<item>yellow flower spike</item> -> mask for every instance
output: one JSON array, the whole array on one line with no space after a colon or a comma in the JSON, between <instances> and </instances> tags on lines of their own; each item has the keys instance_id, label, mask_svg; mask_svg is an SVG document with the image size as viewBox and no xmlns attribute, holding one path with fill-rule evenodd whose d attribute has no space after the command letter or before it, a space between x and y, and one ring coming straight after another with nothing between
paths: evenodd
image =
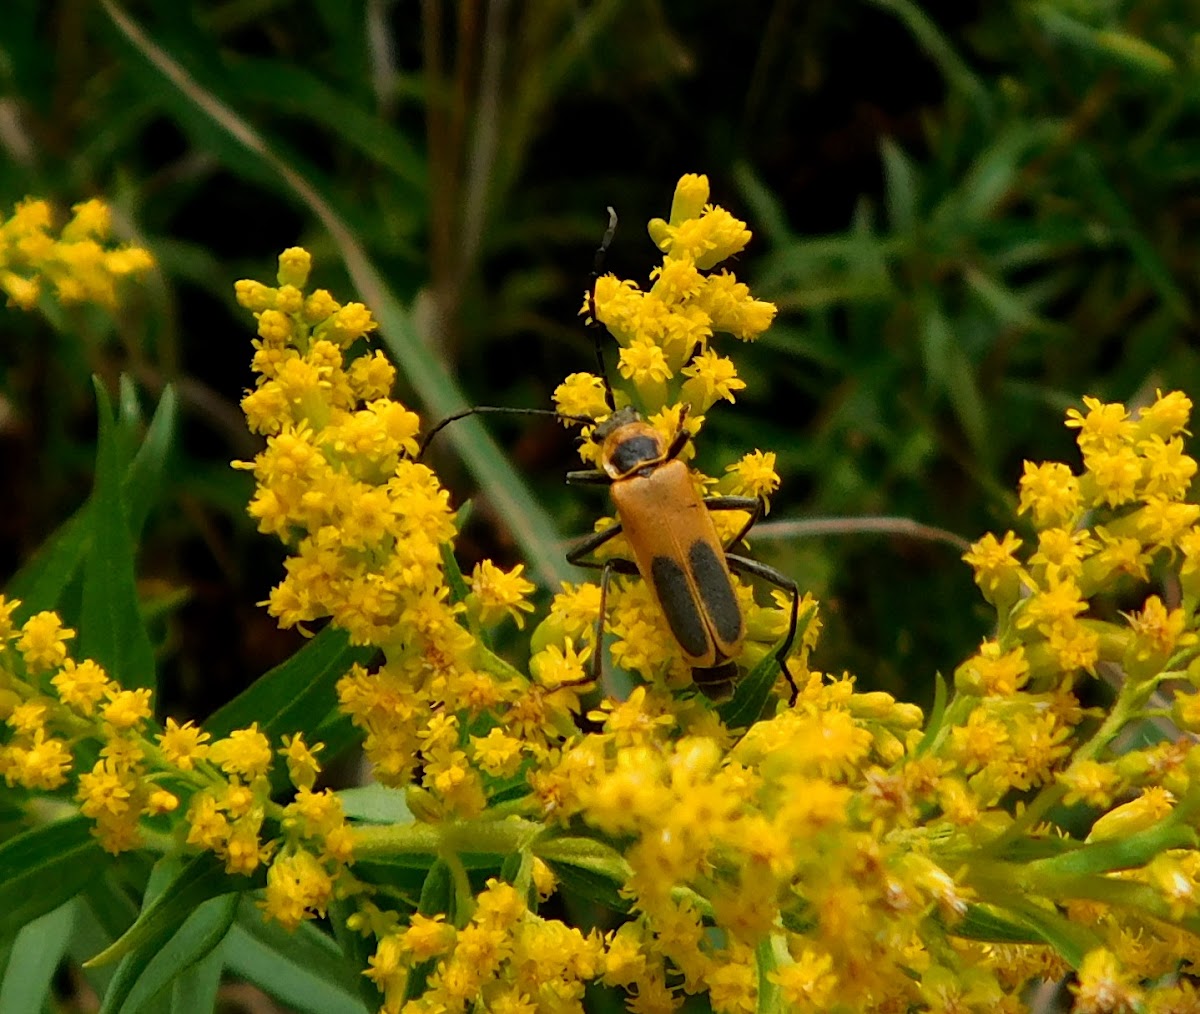
<instances>
[{"instance_id":1,"label":"yellow flower spike","mask_svg":"<svg viewBox=\"0 0 1200 1014\"><path fill-rule=\"evenodd\" d=\"M1173 795L1162 788L1150 787L1137 798L1113 809L1096 820L1086 838L1087 842L1109 841L1126 837L1153 826L1172 811L1175 801Z\"/></svg>"},{"instance_id":2,"label":"yellow flower spike","mask_svg":"<svg viewBox=\"0 0 1200 1014\"><path fill-rule=\"evenodd\" d=\"M689 173L683 175L677 183L673 197L670 216L670 224L676 226L687 220L700 217L709 200L710 192L709 180L706 175Z\"/></svg>"},{"instance_id":3,"label":"yellow flower spike","mask_svg":"<svg viewBox=\"0 0 1200 1014\"><path fill-rule=\"evenodd\" d=\"M1178 434L1188 434L1187 426L1192 408L1192 400L1181 391L1174 391L1164 394L1158 390L1155 402L1141 409L1136 420L1136 426L1133 440L1138 443L1144 440L1155 438L1166 441Z\"/></svg>"},{"instance_id":4,"label":"yellow flower spike","mask_svg":"<svg viewBox=\"0 0 1200 1014\"><path fill-rule=\"evenodd\" d=\"M308 251L301 247L292 247L283 251L279 257L279 268L277 276L277 280L280 286L291 286L298 290L303 290L306 286L311 268L311 256Z\"/></svg>"},{"instance_id":5,"label":"yellow flower spike","mask_svg":"<svg viewBox=\"0 0 1200 1014\"><path fill-rule=\"evenodd\" d=\"M26 278L10 271L0 271L0 287L7 296L10 304L27 311L33 309L37 304L41 295L41 289L40 280L36 278Z\"/></svg>"}]
</instances>

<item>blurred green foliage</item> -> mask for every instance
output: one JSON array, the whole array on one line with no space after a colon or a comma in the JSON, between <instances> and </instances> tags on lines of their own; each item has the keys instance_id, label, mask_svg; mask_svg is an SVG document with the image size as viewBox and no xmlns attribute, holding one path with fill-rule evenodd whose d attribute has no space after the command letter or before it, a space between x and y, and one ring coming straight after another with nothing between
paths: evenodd
<instances>
[{"instance_id":1,"label":"blurred green foliage","mask_svg":"<svg viewBox=\"0 0 1200 1014\"><path fill-rule=\"evenodd\" d=\"M683 171L708 172L716 200L748 220L757 237L738 272L782 308L779 323L759 346L736 350L749 389L736 410L716 411L699 454L714 471L751 446L778 450L784 483L771 517L900 515L971 537L1010 525L1022 457L1075 459L1060 417L1084 392L1139 403L1158 386L1200 391L1195 343L1200 156L1200 13L1186 0L1028 0L1016 3L811 0L740 5L633 0L427 3L253 0L185 4L10 0L0 21L0 198L40 194L64 205L97 193L115 202L122 231L154 250L162 269L141 300L113 321L98 315L69 320L8 314L0 358L0 479L9 495L0 533L0 572L10 573L87 494L95 434L91 375L132 374L151 401L173 382L183 423L166 502L150 521L142 562L145 595L189 592L157 646L169 705L204 714L294 647L255 607L279 572L278 552L243 517L249 486L226 462L253 453L236 405L248 377L250 327L231 299L235 278L269 276L277 251L298 241L314 252L320 284L357 293L379 313L406 383L401 396L435 415L460 402L542 406L564 373L591 367L590 347L575 314L609 203L624 220L608 263L623 276L644 277L654 252L641 230ZM922 700L985 631L967 570L944 543L847 533L807 540L756 538L755 549L824 599L829 623L821 663ZM460 498L477 497L462 553L515 559L544 537L515 504L526 481L565 537L585 532L605 504L560 488L572 449L554 425L495 424L503 455L472 445L508 477L456 469L449 445L439 463ZM561 545L541 545L542 559L561 559Z\"/></svg>"}]
</instances>

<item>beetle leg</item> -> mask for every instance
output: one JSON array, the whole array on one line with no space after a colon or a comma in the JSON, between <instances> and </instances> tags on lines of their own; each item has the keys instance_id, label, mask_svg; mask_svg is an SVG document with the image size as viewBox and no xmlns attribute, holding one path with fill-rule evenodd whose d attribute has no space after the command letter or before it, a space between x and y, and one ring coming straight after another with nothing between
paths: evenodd
<instances>
[{"instance_id":1,"label":"beetle leg","mask_svg":"<svg viewBox=\"0 0 1200 1014\"><path fill-rule=\"evenodd\" d=\"M765 512L765 501L760 497L722 496L709 498L703 501L707 509L711 511L737 510L750 512L750 517L735 537L724 547L727 552L738 545L761 518Z\"/></svg>"},{"instance_id":2,"label":"beetle leg","mask_svg":"<svg viewBox=\"0 0 1200 1014\"><path fill-rule=\"evenodd\" d=\"M613 480L604 471L597 469L589 469L568 472L566 476L566 484L571 485L611 485Z\"/></svg>"},{"instance_id":3,"label":"beetle leg","mask_svg":"<svg viewBox=\"0 0 1200 1014\"><path fill-rule=\"evenodd\" d=\"M794 705L799 693L798 686L787 662L787 656L793 644L797 630L800 596L799 588L795 581L773 568L748 558L727 553L726 560L731 571L759 578L789 593L792 599L790 621L787 636L776 654L776 658L787 680L792 692L789 701L789 705Z\"/></svg>"},{"instance_id":4,"label":"beetle leg","mask_svg":"<svg viewBox=\"0 0 1200 1014\"><path fill-rule=\"evenodd\" d=\"M577 566L601 570L600 590L600 601L594 636L593 654L589 664L591 671L587 681L599 681L601 673L604 624L605 620L608 583L612 572L627 576L638 575L637 567L631 561L620 559L602 561L583 559L622 532L622 526L618 523L589 536L566 554L568 562Z\"/></svg>"}]
</instances>

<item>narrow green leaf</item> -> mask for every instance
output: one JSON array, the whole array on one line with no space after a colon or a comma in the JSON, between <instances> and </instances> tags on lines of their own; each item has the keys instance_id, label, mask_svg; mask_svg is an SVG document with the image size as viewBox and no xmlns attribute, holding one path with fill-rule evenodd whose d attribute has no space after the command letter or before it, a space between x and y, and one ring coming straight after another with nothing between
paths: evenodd
<instances>
[{"instance_id":1,"label":"narrow green leaf","mask_svg":"<svg viewBox=\"0 0 1200 1014\"><path fill-rule=\"evenodd\" d=\"M935 676L935 693L933 705L928 717L924 733L914 752L914 756L919 757L929 750L937 739L945 715L948 696L948 689L946 681L939 671Z\"/></svg>"},{"instance_id":2,"label":"narrow green leaf","mask_svg":"<svg viewBox=\"0 0 1200 1014\"><path fill-rule=\"evenodd\" d=\"M35 828L18 835L0 845L0 937L14 933L29 922L55 909L78 893L94 878L101 874L109 863L109 858L91 834L91 821L80 815Z\"/></svg>"},{"instance_id":3,"label":"narrow green leaf","mask_svg":"<svg viewBox=\"0 0 1200 1014\"><path fill-rule=\"evenodd\" d=\"M953 936L994 943L1038 943L1041 939L1040 935L1030 930L1029 926L1018 919L1014 919L993 906L970 903L964 916L946 929Z\"/></svg>"},{"instance_id":4,"label":"narrow green leaf","mask_svg":"<svg viewBox=\"0 0 1200 1014\"><path fill-rule=\"evenodd\" d=\"M91 966L102 966L153 943L160 947L184 922L196 907L211 899L223 895L250 890L257 886L255 880L248 877L226 873L221 861L211 853L205 852L187 861L180 871L139 915L135 923L115 942L87 963Z\"/></svg>"},{"instance_id":5,"label":"narrow green leaf","mask_svg":"<svg viewBox=\"0 0 1200 1014\"><path fill-rule=\"evenodd\" d=\"M586 868L569 863L547 860L547 864L560 884L561 889L591 903L599 905L612 911L621 913L631 911L633 901L621 894L619 886L610 878Z\"/></svg>"},{"instance_id":6,"label":"narrow green leaf","mask_svg":"<svg viewBox=\"0 0 1200 1014\"><path fill-rule=\"evenodd\" d=\"M144 437L125 473L122 491L128 508L130 533L135 545L141 534L147 515L158 499L162 479L170 454L177 424L177 399L173 387L169 385L164 389Z\"/></svg>"},{"instance_id":7,"label":"narrow green leaf","mask_svg":"<svg viewBox=\"0 0 1200 1014\"><path fill-rule=\"evenodd\" d=\"M155 669L153 650L141 616L135 576L134 548L121 487L125 471L115 420L103 384L97 379L94 383L97 395L99 426L96 473L90 513L92 539L84 567L83 596L78 654L97 661L125 688L154 687Z\"/></svg>"},{"instance_id":8,"label":"narrow green leaf","mask_svg":"<svg viewBox=\"0 0 1200 1014\"><path fill-rule=\"evenodd\" d=\"M449 543L443 543L440 549L444 575L450 592L450 601L455 604L464 600L470 591L453 551L453 546Z\"/></svg>"},{"instance_id":9,"label":"narrow green leaf","mask_svg":"<svg viewBox=\"0 0 1200 1014\"><path fill-rule=\"evenodd\" d=\"M317 1014L363 1014L378 1007L379 996L372 1007L365 1007L359 996L360 968L349 966L335 942L308 923L302 923L295 933L289 933L276 923L264 921L261 911L247 898L243 898L236 922L230 932L224 952L227 969L261 988L292 1009Z\"/></svg>"},{"instance_id":10,"label":"narrow green leaf","mask_svg":"<svg viewBox=\"0 0 1200 1014\"><path fill-rule=\"evenodd\" d=\"M1170 75L1176 71L1176 63L1170 55L1141 38L1128 33L1111 30L1103 30L1096 33L1095 38L1099 49L1115 57L1121 62L1133 68L1155 75Z\"/></svg>"},{"instance_id":11,"label":"narrow green leaf","mask_svg":"<svg viewBox=\"0 0 1200 1014\"><path fill-rule=\"evenodd\" d=\"M618 886L625 884L633 873L628 862L618 850L603 842L584 837L560 837L535 842L533 853L544 861L573 866L606 878Z\"/></svg>"},{"instance_id":12,"label":"narrow green leaf","mask_svg":"<svg viewBox=\"0 0 1200 1014\"><path fill-rule=\"evenodd\" d=\"M421 915L430 917L440 914L445 914L448 921L453 921L454 895L454 882L452 873L447 863L438 858L429 869L421 890L418 910Z\"/></svg>"},{"instance_id":13,"label":"narrow green leaf","mask_svg":"<svg viewBox=\"0 0 1200 1014\"><path fill-rule=\"evenodd\" d=\"M90 501L82 506L47 539L30 560L11 579L5 591L6 597L21 599L22 605L16 614L19 622L38 612L58 608L65 590L80 570L91 549L93 532ZM124 501L128 505L130 534L135 543L141 532L147 513L157 498L176 423L176 398L172 387L168 386L164 391L144 438L125 471L122 487Z\"/></svg>"},{"instance_id":14,"label":"narrow green leaf","mask_svg":"<svg viewBox=\"0 0 1200 1014\"><path fill-rule=\"evenodd\" d=\"M981 116L989 119L992 111L992 98L980 79L952 46L948 38L921 5L913 0L870 0L874 5L892 13L905 27L919 46L938 68L949 86L969 100Z\"/></svg>"},{"instance_id":15,"label":"narrow green leaf","mask_svg":"<svg viewBox=\"0 0 1200 1014\"><path fill-rule=\"evenodd\" d=\"M241 105L248 106L250 101L266 103L299 113L306 119L320 124L365 154L401 181L423 195L427 182L428 169L426 159L413 143L379 116L377 112L347 98L346 94L327 85L320 77L295 63L245 57L227 65L229 77L225 84L228 94L237 96Z\"/></svg>"},{"instance_id":16,"label":"narrow green leaf","mask_svg":"<svg viewBox=\"0 0 1200 1014\"><path fill-rule=\"evenodd\" d=\"M183 972L171 983L170 1014L189 1014L218 1010L217 998L221 983L224 966L224 949L223 942L205 957Z\"/></svg>"},{"instance_id":17,"label":"narrow green leaf","mask_svg":"<svg viewBox=\"0 0 1200 1014\"><path fill-rule=\"evenodd\" d=\"M36 613L58 608L65 590L79 571L90 550L92 534L91 504L84 504L43 543L34 555L10 580L5 590L6 597L19 599L22 604L15 614L16 622L23 622Z\"/></svg>"},{"instance_id":18,"label":"narrow green leaf","mask_svg":"<svg viewBox=\"0 0 1200 1014\"><path fill-rule=\"evenodd\" d=\"M767 187L748 162L738 160L733 169L733 178L754 223L755 235L770 239L770 245L777 248L791 241L793 234L784 207L773 192Z\"/></svg>"},{"instance_id":19,"label":"narrow green leaf","mask_svg":"<svg viewBox=\"0 0 1200 1014\"><path fill-rule=\"evenodd\" d=\"M963 272L963 279L967 286L994 315L1000 324L1048 333L1062 332L1062 327L1040 317L1029 303L999 279L968 265Z\"/></svg>"},{"instance_id":20,"label":"narrow green leaf","mask_svg":"<svg viewBox=\"0 0 1200 1014\"><path fill-rule=\"evenodd\" d=\"M893 229L898 232L909 232L918 220L919 204L919 183L915 167L905 153L889 138L885 137L881 143L886 205L889 221Z\"/></svg>"},{"instance_id":21,"label":"narrow green leaf","mask_svg":"<svg viewBox=\"0 0 1200 1014\"><path fill-rule=\"evenodd\" d=\"M780 675L780 668L775 653L781 649L785 639L781 638L748 674L737 684L732 698L716 709L727 727L731 729L748 728L762 716ZM801 641L816 611L816 605L811 605L799 613L795 639Z\"/></svg>"},{"instance_id":22,"label":"narrow green leaf","mask_svg":"<svg viewBox=\"0 0 1200 1014\"><path fill-rule=\"evenodd\" d=\"M224 737L234 730L257 722L260 730L274 739L285 733L305 732L306 738L336 706L335 684L355 662L364 664L373 656L374 649L349 647L346 633L328 625L290 658L262 676L233 700L219 709L203 724L214 738Z\"/></svg>"},{"instance_id":23,"label":"narrow green leaf","mask_svg":"<svg viewBox=\"0 0 1200 1014\"><path fill-rule=\"evenodd\" d=\"M11 949L0 987L0 1014L25 1014L42 1010L49 996L53 977L68 947L78 908L78 902L73 899L24 926L18 934Z\"/></svg>"},{"instance_id":24,"label":"narrow green leaf","mask_svg":"<svg viewBox=\"0 0 1200 1014\"><path fill-rule=\"evenodd\" d=\"M209 956L224 940L233 922L238 907L239 897L236 893L207 900L192 909L178 928L163 934L161 939L147 940L137 951L127 955L105 996L101 1014L115 1014L120 1010L136 1011Z\"/></svg>"},{"instance_id":25,"label":"narrow green leaf","mask_svg":"<svg viewBox=\"0 0 1200 1014\"><path fill-rule=\"evenodd\" d=\"M1022 905L1011 913L1013 920L1018 923L1024 923L1043 942L1053 947L1060 956L1074 968L1078 968L1087 953L1102 946L1103 942L1098 935L1080 924L1074 923L1057 912L1028 905Z\"/></svg>"}]
</instances>

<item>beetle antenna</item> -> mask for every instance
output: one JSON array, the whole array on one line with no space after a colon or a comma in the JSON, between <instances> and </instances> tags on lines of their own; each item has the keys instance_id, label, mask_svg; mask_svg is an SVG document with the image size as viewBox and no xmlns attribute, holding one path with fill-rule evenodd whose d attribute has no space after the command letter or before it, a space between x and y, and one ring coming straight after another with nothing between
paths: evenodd
<instances>
[{"instance_id":1,"label":"beetle antenna","mask_svg":"<svg viewBox=\"0 0 1200 1014\"><path fill-rule=\"evenodd\" d=\"M553 416L557 419L589 425L596 421L589 417L563 414L550 409L486 406L475 406L452 414L440 420L421 438L414 460L420 460L436 435L451 423L475 414L495 414Z\"/></svg>"},{"instance_id":2,"label":"beetle antenna","mask_svg":"<svg viewBox=\"0 0 1200 1014\"><path fill-rule=\"evenodd\" d=\"M589 278L588 297L588 327L593 330L594 348L600 375L604 384L605 400L610 412L615 410L615 401L605 364L602 346L602 332L607 330L598 319L596 310L595 293L598 280L602 272L607 251L611 244L615 235L618 220L614 207L608 206L607 210L609 218L608 225L594 257L593 268Z\"/></svg>"}]
</instances>

